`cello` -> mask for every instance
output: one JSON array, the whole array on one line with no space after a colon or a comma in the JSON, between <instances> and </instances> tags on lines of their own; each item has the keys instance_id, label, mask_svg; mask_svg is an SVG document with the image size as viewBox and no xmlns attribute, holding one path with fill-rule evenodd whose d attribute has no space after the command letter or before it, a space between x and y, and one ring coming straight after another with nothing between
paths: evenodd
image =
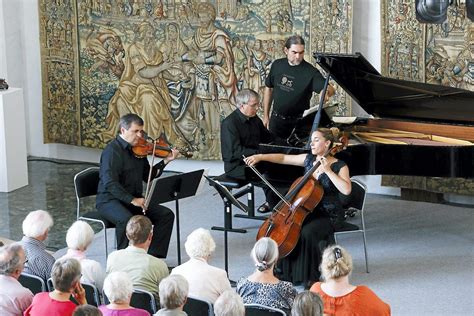
<instances>
[{"instance_id":1,"label":"cello","mask_svg":"<svg viewBox=\"0 0 474 316\"><path fill-rule=\"evenodd\" d=\"M321 164L318 160L307 173L303 176L294 181L287 194L282 198L280 194L281 201L275 207L272 213L259 228L256 239L258 240L263 237L270 237L278 244L279 254L279 258L285 257L296 247L300 234L303 223L308 214L312 212L322 199L324 192L323 188L313 176L313 174ZM347 137L340 138L340 144L336 144L326 152L323 156L333 155L347 147ZM268 185L272 188L265 178L261 177ZM250 167L256 172L258 172L254 167Z\"/></svg>"}]
</instances>

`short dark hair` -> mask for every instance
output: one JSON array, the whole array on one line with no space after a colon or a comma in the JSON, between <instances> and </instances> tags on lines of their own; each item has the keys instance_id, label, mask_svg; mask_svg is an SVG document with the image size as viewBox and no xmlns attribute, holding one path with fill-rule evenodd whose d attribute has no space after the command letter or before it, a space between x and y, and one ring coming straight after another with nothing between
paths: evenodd
<instances>
[{"instance_id":1,"label":"short dark hair","mask_svg":"<svg viewBox=\"0 0 474 316\"><path fill-rule=\"evenodd\" d=\"M292 45L305 45L305 42L303 38L299 35L293 35L288 38L285 43L285 47L289 50Z\"/></svg>"},{"instance_id":2,"label":"short dark hair","mask_svg":"<svg viewBox=\"0 0 474 316\"><path fill-rule=\"evenodd\" d=\"M132 123L134 123L140 126L144 126L144 122L142 118L136 114L132 113L127 113L129 114L124 115L120 118L119 125L120 128L125 128L123 129L128 130L130 127Z\"/></svg>"},{"instance_id":3,"label":"short dark hair","mask_svg":"<svg viewBox=\"0 0 474 316\"><path fill-rule=\"evenodd\" d=\"M126 229L126 235L132 245L136 244L140 244L144 243L147 239L152 229L152 223L149 218L142 215L136 215L131 217L127 224Z\"/></svg>"}]
</instances>

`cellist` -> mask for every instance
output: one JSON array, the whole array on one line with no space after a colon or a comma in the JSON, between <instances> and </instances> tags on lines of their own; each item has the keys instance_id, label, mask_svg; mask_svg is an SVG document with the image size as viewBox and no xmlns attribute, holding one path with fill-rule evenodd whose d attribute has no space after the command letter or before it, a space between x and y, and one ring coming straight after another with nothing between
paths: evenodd
<instances>
[{"instance_id":1,"label":"cellist","mask_svg":"<svg viewBox=\"0 0 474 316\"><path fill-rule=\"evenodd\" d=\"M289 165L304 166L307 172L318 160L321 164L312 175L322 185L324 192L322 199L313 212L305 218L298 243L293 251L279 262L279 267L282 273L280 277L284 280L290 281L294 284L302 284L307 288L320 279L319 267L323 248L333 241L333 234L335 227L341 223L344 215L340 194L349 195L351 191L351 184L348 166L342 161L330 155L325 155L337 139L338 133L337 129L320 128L311 135L311 152L306 154L290 155L277 153L271 154L257 154L244 159L246 164L253 166L263 161Z\"/></svg>"}]
</instances>

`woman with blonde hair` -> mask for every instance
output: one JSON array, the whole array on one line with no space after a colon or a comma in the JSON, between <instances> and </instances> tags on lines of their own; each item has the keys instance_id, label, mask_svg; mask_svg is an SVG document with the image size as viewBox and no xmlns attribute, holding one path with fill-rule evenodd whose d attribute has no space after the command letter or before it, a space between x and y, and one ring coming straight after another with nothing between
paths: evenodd
<instances>
[{"instance_id":1,"label":"woman with blonde hair","mask_svg":"<svg viewBox=\"0 0 474 316\"><path fill-rule=\"evenodd\" d=\"M274 275L273 271L279 256L278 247L275 241L267 237L263 237L256 242L252 250L251 255L256 268L255 272L246 278L243 278L238 281L236 291L242 298L245 304L259 304L283 310L288 314L293 304L293 301L297 294L296 290L291 282L281 281Z\"/></svg>"},{"instance_id":2,"label":"woman with blonde hair","mask_svg":"<svg viewBox=\"0 0 474 316\"><path fill-rule=\"evenodd\" d=\"M325 249L320 268L324 283L318 282L313 285L310 290L320 295L324 303L324 315L391 315L390 306L384 302L371 290L366 286L356 286L349 283L349 277L353 268L352 259L349 253L345 249L338 245L334 245Z\"/></svg>"}]
</instances>

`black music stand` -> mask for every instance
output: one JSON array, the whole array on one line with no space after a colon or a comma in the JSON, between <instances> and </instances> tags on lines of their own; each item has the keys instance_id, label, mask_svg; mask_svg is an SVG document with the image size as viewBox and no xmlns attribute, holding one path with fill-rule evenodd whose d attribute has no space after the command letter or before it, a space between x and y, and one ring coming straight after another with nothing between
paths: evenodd
<instances>
[{"instance_id":1,"label":"black music stand","mask_svg":"<svg viewBox=\"0 0 474 316\"><path fill-rule=\"evenodd\" d=\"M187 173L183 173L176 175L154 179L151 185L148 199L146 205L155 205L175 200L176 216L177 240L177 247L178 265L182 264L181 263L180 238L179 209L179 199L194 196L198 190L202 181L202 177L204 173L204 169L197 170ZM156 186L159 189L155 190Z\"/></svg>"},{"instance_id":2,"label":"black music stand","mask_svg":"<svg viewBox=\"0 0 474 316\"><path fill-rule=\"evenodd\" d=\"M234 205L246 213L248 213L249 208L241 202L223 185L217 181L209 177L204 176L209 182L211 186L213 186L219 194L224 202L225 210L224 227L212 227L211 230L219 230L224 231L224 240L225 262L225 270L229 275L228 268L228 231L234 232L243 233L247 230L231 228L232 215L231 210L231 205ZM231 284L236 282L234 281L230 281Z\"/></svg>"}]
</instances>

